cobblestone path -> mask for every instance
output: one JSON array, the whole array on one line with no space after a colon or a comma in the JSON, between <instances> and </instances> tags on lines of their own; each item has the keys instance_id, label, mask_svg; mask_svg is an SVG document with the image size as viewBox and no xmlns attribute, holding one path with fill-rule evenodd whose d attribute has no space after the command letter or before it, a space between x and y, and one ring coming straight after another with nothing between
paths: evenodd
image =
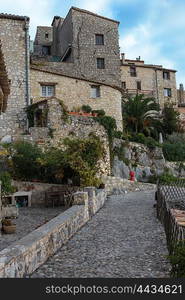
<instances>
[{"instance_id":1,"label":"cobblestone path","mask_svg":"<svg viewBox=\"0 0 185 300\"><path fill-rule=\"evenodd\" d=\"M71 278L99 277L106 278L110 277L129 278L165 278L169 277L169 271L170 267L166 259L167 251L165 234L162 226L156 217L156 210L153 206L154 202L154 191L143 191L141 192L134 192L123 195L109 197L104 206L73 238L42 266L38 270L33 273L31 277L45 277L52 278L56 277L60 278L64 277Z\"/></svg>"}]
</instances>

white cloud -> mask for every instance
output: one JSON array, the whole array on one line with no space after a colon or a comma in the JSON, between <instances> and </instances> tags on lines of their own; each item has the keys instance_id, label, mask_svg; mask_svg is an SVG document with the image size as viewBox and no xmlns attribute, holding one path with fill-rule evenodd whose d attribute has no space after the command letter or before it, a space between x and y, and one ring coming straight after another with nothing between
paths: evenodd
<instances>
[{"instance_id":1,"label":"white cloud","mask_svg":"<svg viewBox=\"0 0 185 300\"><path fill-rule=\"evenodd\" d=\"M141 59L145 60L146 63L158 64L162 64L163 65L167 68L175 68L174 63L172 60L168 59L162 54L160 50L162 45L162 41L161 43L158 42L154 43L154 42L151 35L151 25L149 24L144 24L136 27L129 31L129 33L124 36L123 35L120 39L120 44L121 52L123 52L126 54L127 58L134 59L139 56L141 56Z\"/></svg>"},{"instance_id":2,"label":"white cloud","mask_svg":"<svg viewBox=\"0 0 185 300\"><path fill-rule=\"evenodd\" d=\"M35 33L36 27L39 25L43 25L50 26L52 21L51 16L51 1L47 0L36 0L38 1L32 0L14 0L16 1L8 0L0 0L0 2L1 12L6 13L22 15L26 15L26 16L30 17L30 31L31 37L33 40ZM14 2L13 6L12 2Z\"/></svg>"},{"instance_id":3,"label":"white cloud","mask_svg":"<svg viewBox=\"0 0 185 300\"><path fill-rule=\"evenodd\" d=\"M185 79L185 72L183 67L185 38L183 30L185 27L185 4L184 0L157 0L153 1L139 0L98 0L96 1L88 0L8 0L0 0L0 4L1 12L22 15L26 15L30 17L30 32L32 40L35 34L35 30L38 25L45 25L50 26L54 15L58 15L65 16L70 6L76 6L116 20L113 9L114 5L120 5L120 10L124 10L124 4L131 7L136 5L143 6L143 15L138 24L131 27L131 23L128 18L128 28L130 29L123 28L123 32L120 32L120 41L121 51L126 53L126 57L131 58L135 58L140 55L147 63L158 64L162 64L166 67L178 69L180 71L177 73L178 81Z\"/></svg>"}]
</instances>

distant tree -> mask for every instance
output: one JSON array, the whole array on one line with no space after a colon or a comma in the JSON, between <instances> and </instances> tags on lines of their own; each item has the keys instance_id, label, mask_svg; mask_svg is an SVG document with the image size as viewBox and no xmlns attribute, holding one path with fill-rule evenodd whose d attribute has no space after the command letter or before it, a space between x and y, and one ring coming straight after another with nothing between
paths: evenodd
<instances>
[{"instance_id":1,"label":"distant tree","mask_svg":"<svg viewBox=\"0 0 185 300\"><path fill-rule=\"evenodd\" d=\"M163 124L163 129L165 134L172 134L174 132L179 132L180 128L180 120L179 116L180 116L179 112L175 111L175 110L171 104L166 104L162 112Z\"/></svg>"}]
</instances>

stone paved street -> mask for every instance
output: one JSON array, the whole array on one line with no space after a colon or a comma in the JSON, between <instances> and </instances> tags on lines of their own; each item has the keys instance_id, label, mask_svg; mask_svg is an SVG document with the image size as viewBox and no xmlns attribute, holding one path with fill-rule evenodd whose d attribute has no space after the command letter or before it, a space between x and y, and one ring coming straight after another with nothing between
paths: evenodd
<instances>
[{"instance_id":1,"label":"stone paved street","mask_svg":"<svg viewBox=\"0 0 185 300\"><path fill-rule=\"evenodd\" d=\"M113 196L109 197L103 208L62 248L40 268L32 274L32 278L40 277L57 278L66 277L74 277L78 278L89 277L99 277L106 278L110 277L135 278L151 278L156 277L160 278L169 277L169 272L170 266L166 259L167 252L165 235L162 226L156 218L156 211L153 207L154 201L154 191L134 192L125 195Z\"/></svg>"}]
</instances>

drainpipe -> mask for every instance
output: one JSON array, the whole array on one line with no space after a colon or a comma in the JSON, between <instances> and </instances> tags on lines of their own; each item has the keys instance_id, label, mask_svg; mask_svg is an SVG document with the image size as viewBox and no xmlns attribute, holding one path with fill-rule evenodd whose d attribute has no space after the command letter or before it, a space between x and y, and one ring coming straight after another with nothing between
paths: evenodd
<instances>
[{"instance_id":1,"label":"drainpipe","mask_svg":"<svg viewBox=\"0 0 185 300\"><path fill-rule=\"evenodd\" d=\"M157 71L157 69L155 69L155 73L156 87L157 96L156 94L157 97L158 103L160 105L159 101L159 97L158 84Z\"/></svg>"},{"instance_id":2,"label":"drainpipe","mask_svg":"<svg viewBox=\"0 0 185 300\"><path fill-rule=\"evenodd\" d=\"M26 95L25 93L26 99L26 106L30 105L30 97L29 80L29 73L30 63L29 46L29 18L25 17L25 66L26 88Z\"/></svg>"}]
</instances>

